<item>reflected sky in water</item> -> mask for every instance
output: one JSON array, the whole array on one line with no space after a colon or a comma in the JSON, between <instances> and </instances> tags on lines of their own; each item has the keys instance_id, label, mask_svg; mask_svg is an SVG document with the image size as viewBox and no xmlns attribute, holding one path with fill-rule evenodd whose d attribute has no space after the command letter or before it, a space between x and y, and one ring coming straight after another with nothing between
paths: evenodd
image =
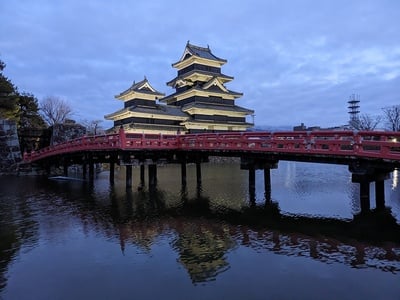
<instances>
[{"instance_id":1,"label":"reflected sky in water","mask_svg":"<svg viewBox=\"0 0 400 300\"><path fill-rule=\"evenodd\" d=\"M248 174L236 164L217 165L204 163L202 186L196 187L195 166L188 165L188 186L182 190L179 166L162 166L158 168L158 188L138 190L139 169L134 169L134 189L126 192L123 168L117 172L115 186L109 186L107 172L100 173L93 184L79 181L58 182L39 178L0 178L0 296L6 299L111 299L158 299L162 298L183 299L253 299L278 298L288 299L299 298L353 299L363 297L367 299L398 299L400 288L398 277L400 273L399 196L396 173L385 183L386 203L392 208L379 215L371 215L366 219L353 217L359 210L357 185L352 183L347 167L337 166L280 162L278 169L271 171L272 203L265 203L262 172L256 174L256 205L251 204L248 187Z\"/></svg>"}]
</instances>

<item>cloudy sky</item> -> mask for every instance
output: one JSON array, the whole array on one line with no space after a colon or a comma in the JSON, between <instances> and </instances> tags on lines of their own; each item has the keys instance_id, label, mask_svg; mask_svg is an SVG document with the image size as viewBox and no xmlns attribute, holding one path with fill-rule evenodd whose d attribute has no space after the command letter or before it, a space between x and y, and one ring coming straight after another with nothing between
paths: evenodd
<instances>
[{"instance_id":1,"label":"cloudy sky","mask_svg":"<svg viewBox=\"0 0 400 300\"><path fill-rule=\"evenodd\" d=\"M170 66L181 57L187 41L200 46L209 45L215 55L228 60L221 71L236 78L226 86L245 95L237 101L238 105L255 110L255 123L259 126L299 125L302 121L308 126L318 125L325 127L346 124L349 118L347 104L351 94L360 94L361 114L382 115L382 107L400 104L400 0L248 0L244 1L224 0L183 1L121 0L1 0L0 5L0 57L7 65L4 72L21 91L30 92L40 100L47 96L55 96L65 99L73 108L77 120L102 120L104 115L122 108L123 103L113 97L128 88L134 80L139 81L146 76L155 88L167 94L175 91L165 83L175 77L177 71ZM112 124L105 120L102 125L106 128Z\"/></svg>"}]
</instances>

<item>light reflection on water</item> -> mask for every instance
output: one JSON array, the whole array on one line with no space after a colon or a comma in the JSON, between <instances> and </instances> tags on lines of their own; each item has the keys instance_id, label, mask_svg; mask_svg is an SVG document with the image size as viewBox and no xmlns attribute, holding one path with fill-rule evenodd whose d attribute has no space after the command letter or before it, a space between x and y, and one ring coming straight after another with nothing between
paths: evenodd
<instances>
[{"instance_id":1,"label":"light reflection on water","mask_svg":"<svg viewBox=\"0 0 400 300\"><path fill-rule=\"evenodd\" d=\"M93 184L78 181L58 182L35 178L1 178L0 207L0 295L7 299L31 299L111 298L130 299L133 292L137 298L157 299L163 298L264 298L266 292L276 298L329 298L330 286L335 285L332 298L381 297L379 289L384 287L386 299L395 299L400 293L400 288L397 283L400 270L400 242L397 237L399 218L399 190L394 185L395 177L386 183L387 205L393 207L385 217L385 229L393 229L395 238L388 233L380 240L381 232L373 233L363 220L353 219L353 214L359 213L358 186L352 183L346 167L281 162L278 169L271 171L273 203L265 205L262 172L257 171L256 192L256 207L251 206L247 181L249 175L236 164L219 165L205 164L202 171L203 177L201 188L196 187L195 168L188 165L188 187L182 190L179 165L158 167L158 184L156 189L137 190L139 170L134 168L134 189L126 192L123 168L117 172L115 186L109 186L107 172L100 173ZM291 289L285 288L288 275L293 285ZM377 217L367 221L382 222ZM366 286L361 283L367 280L372 283ZM352 290L345 288L351 282Z\"/></svg>"}]
</instances>

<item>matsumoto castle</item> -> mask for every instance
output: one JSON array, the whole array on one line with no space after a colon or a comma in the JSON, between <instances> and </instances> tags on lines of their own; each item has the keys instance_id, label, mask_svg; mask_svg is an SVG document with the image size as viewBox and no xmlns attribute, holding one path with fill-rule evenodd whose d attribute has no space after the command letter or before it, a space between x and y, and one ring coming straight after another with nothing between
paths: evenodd
<instances>
[{"instance_id":1,"label":"matsumoto castle","mask_svg":"<svg viewBox=\"0 0 400 300\"><path fill-rule=\"evenodd\" d=\"M177 76L166 84L175 89L174 93L166 96L154 88L146 78L138 83L134 82L132 86L115 97L124 102L124 108L105 116L105 119L114 121L114 126L108 131L117 132L122 125L126 133L160 133L165 134L214 132L229 131L244 131L254 125L246 122L246 116L252 115L255 111L235 105L235 100L241 97L242 93L229 90L225 87L225 83L232 81L234 77L223 74L220 68L228 61L214 55L209 47L201 47L193 45L188 42L180 60L171 65L177 70Z\"/></svg>"}]
</instances>

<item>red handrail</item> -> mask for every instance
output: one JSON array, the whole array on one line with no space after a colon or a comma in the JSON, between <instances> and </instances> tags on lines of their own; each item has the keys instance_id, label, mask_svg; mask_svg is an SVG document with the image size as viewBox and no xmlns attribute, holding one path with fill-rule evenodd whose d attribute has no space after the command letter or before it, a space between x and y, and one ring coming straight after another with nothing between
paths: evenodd
<instances>
[{"instance_id":1,"label":"red handrail","mask_svg":"<svg viewBox=\"0 0 400 300\"><path fill-rule=\"evenodd\" d=\"M82 151L121 150L185 150L230 151L253 152L271 152L283 154L298 154L311 155L352 156L362 158L377 158L400 162L400 132L372 131L355 132L351 131L313 131L309 132L301 131L273 132L238 132L173 135L149 134L127 134L121 129L118 134L114 134L95 136L86 136L25 154L23 159L27 162L31 162L55 155L65 154Z\"/></svg>"}]
</instances>

